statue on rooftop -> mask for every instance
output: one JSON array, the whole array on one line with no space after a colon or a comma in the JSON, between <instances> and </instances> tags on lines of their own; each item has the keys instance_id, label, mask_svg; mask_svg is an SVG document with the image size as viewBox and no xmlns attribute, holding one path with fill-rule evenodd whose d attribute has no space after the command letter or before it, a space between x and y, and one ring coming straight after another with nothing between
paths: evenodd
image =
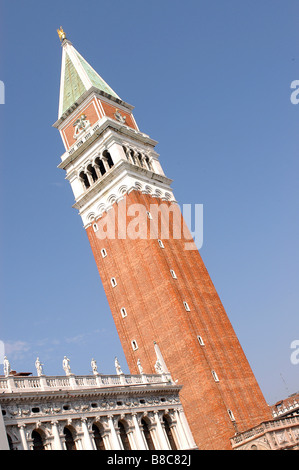
<instances>
[{"instance_id":1,"label":"statue on rooftop","mask_svg":"<svg viewBox=\"0 0 299 470\"><path fill-rule=\"evenodd\" d=\"M120 366L120 364L116 356L115 359L115 366L117 375L123 374L122 370Z\"/></svg>"},{"instance_id":2,"label":"statue on rooftop","mask_svg":"<svg viewBox=\"0 0 299 470\"><path fill-rule=\"evenodd\" d=\"M65 373L67 376L71 375L70 360L70 359L65 356L64 355L63 364L63 368L65 372Z\"/></svg>"},{"instance_id":3,"label":"statue on rooftop","mask_svg":"<svg viewBox=\"0 0 299 470\"><path fill-rule=\"evenodd\" d=\"M39 359L39 358L38 356L35 362L35 366L37 371L37 375L40 376L44 375L43 372L43 363L42 365Z\"/></svg>"},{"instance_id":4,"label":"statue on rooftop","mask_svg":"<svg viewBox=\"0 0 299 470\"><path fill-rule=\"evenodd\" d=\"M11 371L11 367L9 362L6 356L5 355L3 361L4 373L5 377L9 376L9 375Z\"/></svg>"}]
</instances>

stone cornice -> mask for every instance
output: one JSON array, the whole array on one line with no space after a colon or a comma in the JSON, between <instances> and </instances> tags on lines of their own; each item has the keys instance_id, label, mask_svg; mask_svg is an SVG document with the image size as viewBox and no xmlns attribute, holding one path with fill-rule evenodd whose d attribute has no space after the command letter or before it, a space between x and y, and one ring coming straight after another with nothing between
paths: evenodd
<instances>
[{"instance_id":1,"label":"stone cornice","mask_svg":"<svg viewBox=\"0 0 299 470\"><path fill-rule=\"evenodd\" d=\"M114 166L90 187L75 203L72 207L79 210L86 206L90 201L92 204L92 200L95 195L98 199L100 193L105 190L106 186L111 182L116 180L123 172L137 178L144 177L145 180L155 182L165 187L165 189L170 189L169 187L172 182L172 180L167 177L163 175L157 174L149 170L134 165L127 161L124 160L119 162Z\"/></svg>"},{"instance_id":2,"label":"stone cornice","mask_svg":"<svg viewBox=\"0 0 299 470\"><path fill-rule=\"evenodd\" d=\"M82 94L78 100L68 109L64 112L62 116L53 124L53 127L58 128L59 128L62 123L71 115L74 110L78 108L80 104L81 104L92 94L97 97L100 98L104 96L106 98L118 104L123 106L131 111L135 108L131 105L127 103L122 100L115 97L93 86L93 87L89 88L86 92Z\"/></svg>"}]
</instances>

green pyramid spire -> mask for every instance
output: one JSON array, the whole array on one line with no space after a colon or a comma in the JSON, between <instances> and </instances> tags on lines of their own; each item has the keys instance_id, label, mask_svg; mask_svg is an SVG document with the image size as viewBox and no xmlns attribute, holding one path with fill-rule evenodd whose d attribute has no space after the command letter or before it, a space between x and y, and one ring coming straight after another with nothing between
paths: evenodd
<instances>
[{"instance_id":1,"label":"green pyramid spire","mask_svg":"<svg viewBox=\"0 0 299 470\"><path fill-rule=\"evenodd\" d=\"M118 99L121 99L119 97L112 89L80 54L66 38L62 42L63 49L61 73L61 84L59 108L59 117L69 109L86 91L92 87L95 87L104 92Z\"/></svg>"}]
</instances>

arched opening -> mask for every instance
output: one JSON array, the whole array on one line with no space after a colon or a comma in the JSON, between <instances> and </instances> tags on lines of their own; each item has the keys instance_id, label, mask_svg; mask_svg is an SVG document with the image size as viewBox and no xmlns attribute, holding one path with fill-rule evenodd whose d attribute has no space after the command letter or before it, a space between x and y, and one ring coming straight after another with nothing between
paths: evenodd
<instances>
[{"instance_id":1,"label":"arched opening","mask_svg":"<svg viewBox=\"0 0 299 470\"><path fill-rule=\"evenodd\" d=\"M138 164L142 167L144 167L142 155L139 153L138 154Z\"/></svg>"},{"instance_id":2,"label":"arched opening","mask_svg":"<svg viewBox=\"0 0 299 470\"><path fill-rule=\"evenodd\" d=\"M95 164L96 164L100 171L101 175L104 175L106 173L106 169L105 168L102 160L98 157L95 160Z\"/></svg>"},{"instance_id":3,"label":"arched opening","mask_svg":"<svg viewBox=\"0 0 299 470\"><path fill-rule=\"evenodd\" d=\"M93 424L92 429L93 432L95 445L97 450L105 450L105 446L103 440L99 427L95 424Z\"/></svg>"},{"instance_id":4,"label":"arched opening","mask_svg":"<svg viewBox=\"0 0 299 470\"><path fill-rule=\"evenodd\" d=\"M131 450L131 448L127 434L125 428L124 424L120 421L118 422L119 432L120 438L122 442L124 450Z\"/></svg>"},{"instance_id":5,"label":"arched opening","mask_svg":"<svg viewBox=\"0 0 299 470\"><path fill-rule=\"evenodd\" d=\"M169 419L170 418L166 415L163 416L163 421L164 427L169 443L172 450L177 450L177 447L174 440L170 426Z\"/></svg>"},{"instance_id":6,"label":"arched opening","mask_svg":"<svg viewBox=\"0 0 299 470\"><path fill-rule=\"evenodd\" d=\"M87 189L91 186L90 185L87 175L82 171L79 175L79 177L85 189Z\"/></svg>"},{"instance_id":7,"label":"arched opening","mask_svg":"<svg viewBox=\"0 0 299 470\"><path fill-rule=\"evenodd\" d=\"M37 451L44 450L45 450L43 438L40 432L36 430L35 429L32 433L33 445L33 450Z\"/></svg>"},{"instance_id":8,"label":"arched opening","mask_svg":"<svg viewBox=\"0 0 299 470\"><path fill-rule=\"evenodd\" d=\"M155 450L154 444L153 442L149 428L148 422L143 418L141 421L142 428L145 439L149 450Z\"/></svg>"},{"instance_id":9,"label":"arched opening","mask_svg":"<svg viewBox=\"0 0 299 470\"><path fill-rule=\"evenodd\" d=\"M98 178L97 174L96 173L95 169L92 165L88 165L87 169L90 174L93 181L94 182L96 182Z\"/></svg>"},{"instance_id":10,"label":"arched opening","mask_svg":"<svg viewBox=\"0 0 299 470\"><path fill-rule=\"evenodd\" d=\"M149 170L152 170L152 166L150 160L148 156L146 156L145 159L147 166Z\"/></svg>"},{"instance_id":11,"label":"arched opening","mask_svg":"<svg viewBox=\"0 0 299 470\"><path fill-rule=\"evenodd\" d=\"M65 427L63 431L64 433L66 450L76 450L76 445L74 440L73 435L71 431L68 427Z\"/></svg>"},{"instance_id":12,"label":"arched opening","mask_svg":"<svg viewBox=\"0 0 299 470\"><path fill-rule=\"evenodd\" d=\"M133 164L137 164L134 152L131 148L130 153L131 159L133 163Z\"/></svg>"},{"instance_id":13,"label":"arched opening","mask_svg":"<svg viewBox=\"0 0 299 470\"><path fill-rule=\"evenodd\" d=\"M106 149L103 153L103 158L104 156L107 160L107 161L109 168L113 168L112 167L114 164L112 158L110 154Z\"/></svg>"}]
</instances>

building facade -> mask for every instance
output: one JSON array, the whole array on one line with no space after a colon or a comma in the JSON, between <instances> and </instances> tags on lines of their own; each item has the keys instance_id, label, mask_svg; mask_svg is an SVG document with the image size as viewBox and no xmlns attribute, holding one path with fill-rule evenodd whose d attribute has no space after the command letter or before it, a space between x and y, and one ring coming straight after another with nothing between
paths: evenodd
<instances>
[{"instance_id":1,"label":"building facade","mask_svg":"<svg viewBox=\"0 0 299 470\"><path fill-rule=\"evenodd\" d=\"M75 197L74 208L78 210L83 222L105 290L131 374L137 374L139 359L147 373L153 373L154 356L153 343L158 346L167 365L162 363L163 368L183 385L182 403L196 444L201 449L231 449L230 437L271 419L271 411L264 398L236 335L180 211L171 187L171 181L164 173L155 147L157 142L139 129L133 115L133 107L121 99L84 59L60 29L62 48L62 64L58 121L53 125L59 130L65 149L59 167L65 171Z\"/></svg>"},{"instance_id":2,"label":"building facade","mask_svg":"<svg viewBox=\"0 0 299 470\"><path fill-rule=\"evenodd\" d=\"M125 375L120 371L115 375L104 375L78 376L71 374L63 376L27 376L10 374L0 378L0 450L168 450L197 449L186 419L179 397L180 386L174 383L169 374L149 374Z\"/></svg>"},{"instance_id":3,"label":"building facade","mask_svg":"<svg viewBox=\"0 0 299 470\"><path fill-rule=\"evenodd\" d=\"M235 450L299 450L299 395L298 393L280 401L271 407L273 420L264 422L257 426L242 433L238 434L231 439L232 447Z\"/></svg>"}]
</instances>

